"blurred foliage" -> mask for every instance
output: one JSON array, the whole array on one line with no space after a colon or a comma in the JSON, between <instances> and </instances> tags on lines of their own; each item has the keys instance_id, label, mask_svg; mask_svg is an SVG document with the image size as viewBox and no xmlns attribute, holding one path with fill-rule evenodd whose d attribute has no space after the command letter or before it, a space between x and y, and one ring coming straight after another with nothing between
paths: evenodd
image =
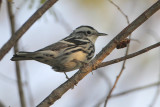
<instances>
[{"instance_id":1,"label":"blurred foliage","mask_svg":"<svg viewBox=\"0 0 160 107\"><path fill-rule=\"evenodd\" d=\"M32 8L35 3L36 0L30 0L29 8ZM40 0L39 2L39 6L38 7L46 2L46 0Z\"/></svg>"},{"instance_id":2,"label":"blurred foliage","mask_svg":"<svg viewBox=\"0 0 160 107\"><path fill-rule=\"evenodd\" d=\"M32 8L34 3L35 3L35 0L30 0L29 8Z\"/></svg>"},{"instance_id":3,"label":"blurred foliage","mask_svg":"<svg viewBox=\"0 0 160 107\"><path fill-rule=\"evenodd\" d=\"M102 5L107 1L105 0L77 0L77 3L78 1L81 5L89 7L94 7L92 6L96 7L94 6L98 7Z\"/></svg>"},{"instance_id":4,"label":"blurred foliage","mask_svg":"<svg viewBox=\"0 0 160 107\"><path fill-rule=\"evenodd\" d=\"M41 0L40 3L42 4L46 2L46 0Z\"/></svg>"},{"instance_id":5,"label":"blurred foliage","mask_svg":"<svg viewBox=\"0 0 160 107\"><path fill-rule=\"evenodd\" d=\"M13 0L8 0L8 2L13 2Z\"/></svg>"}]
</instances>

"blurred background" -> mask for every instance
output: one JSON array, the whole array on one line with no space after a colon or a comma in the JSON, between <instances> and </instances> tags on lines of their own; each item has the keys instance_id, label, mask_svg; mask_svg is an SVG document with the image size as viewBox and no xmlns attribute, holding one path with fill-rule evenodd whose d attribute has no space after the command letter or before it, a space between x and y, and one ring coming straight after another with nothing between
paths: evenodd
<instances>
[{"instance_id":1,"label":"blurred background","mask_svg":"<svg viewBox=\"0 0 160 107\"><path fill-rule=\"evenodd\" d=\"M92 26L100 32L108 33L108 36L99 38L96 42L96 54L113 38L124 28L128 25L126 19L114 5L107 0L60 0L56 3L37 21L32 26L23 36L19 41L19 51L35 51L60 40L67 36L77 27L84 25ZM98 69L89 74L74 87L64 94L52 107L103 107L106 97L122 67L122 62L115 64ZM49 66L35 61L20 61L20 67L23 85L24 94L26 103L26 107L33 107L40 103L45 98L56 88L67 80L64 74L56 72ZM112 94L123 92L132 89L159 82L160 80L160 48L156 48L148 52L128 60L127 60L124 71L115 89ZM15 62L10 61L10 59L14 53L12 48L0 62L0 102L6 107L20 107L20 102L17 84L15 66ZM110 98L107 107L160 107L159 87L157 85L153 87L147 88L123 95L112 98ZM155 14L136 30L132 34L129 53L132 53L142 49L160 41L160 11ZM16 30L42 5L45 0L8 0L8 1L12 3L13 11L15 18L15 28ZM119 6L128 17L131 22L157 1L155 0L114 0L113 2ZM2 0L0 11L0 47L2 47L11 36L11 32L6 0ZM108 61L125 55L126 48L122 49L116 49L103 61ZM76 70L66 74L70 77L78 71Z\"/></svg>"}]
</instances>

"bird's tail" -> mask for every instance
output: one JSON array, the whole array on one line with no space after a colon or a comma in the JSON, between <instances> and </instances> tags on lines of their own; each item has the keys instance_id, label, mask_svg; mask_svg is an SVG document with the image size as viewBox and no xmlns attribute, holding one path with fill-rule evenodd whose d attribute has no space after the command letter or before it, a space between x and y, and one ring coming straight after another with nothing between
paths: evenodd
<instances>
[{"instance_id":1,"label":"bird's tail","mask_svg":"<svg viewBox=\"0 0 160 107\"><path fill-rule=\"evenodd\" d=\"M33 58L32 57L34 53L32 52L18 52L10 59L13 61L26 60L32 60Z\"/></svg>"}]
</instances>

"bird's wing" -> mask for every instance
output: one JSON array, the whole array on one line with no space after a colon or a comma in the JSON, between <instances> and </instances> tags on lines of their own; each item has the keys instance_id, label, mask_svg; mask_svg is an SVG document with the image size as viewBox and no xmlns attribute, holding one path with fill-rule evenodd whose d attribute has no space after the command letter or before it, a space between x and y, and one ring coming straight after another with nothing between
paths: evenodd
<instances>
[{"instance_id":1,"label":"bird's wing","mask_svg":"<svg viewBox=\"0 0 160 107\"><path fill-rule=\"evenodd\" d=\"M76 45L72 44L69 44L69 43L62 40L58 42L50 45L39 50L35 51L35 53L38 53L39 57L41 54L44 58L45 55L48 59L48 55L49 56L55 57L54 58L59 56L65 53L66 52L64 52L67 47L71 47Z\"/></svg>"},{"instance_id":2,"label":"bird's wing","mask_svg":"<svg viewBox=\"0 0 160 107\"><path fill-rule=\"evenodd\" d=\"M62 50L66 48L71 46L75 46L75 44L73 44L63 41L59 41L59 42L52 44L46 47L39 50L37 51L43 51L47 50L56 51Z\"/></svg>"}]
</instances>

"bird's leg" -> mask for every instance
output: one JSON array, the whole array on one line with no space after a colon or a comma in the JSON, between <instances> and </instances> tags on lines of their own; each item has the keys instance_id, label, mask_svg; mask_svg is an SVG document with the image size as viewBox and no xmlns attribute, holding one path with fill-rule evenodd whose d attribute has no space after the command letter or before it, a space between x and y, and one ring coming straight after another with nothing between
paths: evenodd
<instances>
[{"instance_id":1,"label":"bird's leg","mask_svg":"<svg viewBox=\"0 0 160 107\"><path fill-rule=\"evenodd\" d=\"M69 79L69 78L66 73L65 71L64 73L67 79Z\"/></svg>"}]
</instances>

